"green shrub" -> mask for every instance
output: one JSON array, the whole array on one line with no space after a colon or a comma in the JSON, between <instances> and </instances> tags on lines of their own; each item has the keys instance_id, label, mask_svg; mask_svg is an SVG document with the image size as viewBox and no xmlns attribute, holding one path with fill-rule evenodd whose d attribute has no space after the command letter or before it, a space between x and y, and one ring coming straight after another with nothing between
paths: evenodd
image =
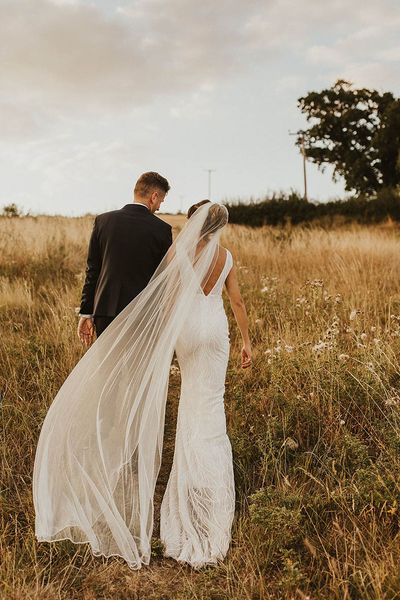
<instances>
[{"instance_id":1,"label":"green shrub","mask_svg":"<svg viewBox=\"0 0 400 600\"><path fill-rule=\"evenodd\" d=\"M390 218L394 221L400 221L400 197L399 192L393 189L387 188L382 190L373 198L368 198L364 196L359 196L325 202L315 202L307 201L294 191L289 194L272 195L272 197L256 200L252 199L248 202L239 201L235 202L224 202L229 211L229 219L231 223L247 225L256 227L266 225L278 226L290 224L295 225L303 223L320 223L330 226L339 219L345 222L355 222L363 224L370 224L382 222Z\"/></svg>"}]
</instances>

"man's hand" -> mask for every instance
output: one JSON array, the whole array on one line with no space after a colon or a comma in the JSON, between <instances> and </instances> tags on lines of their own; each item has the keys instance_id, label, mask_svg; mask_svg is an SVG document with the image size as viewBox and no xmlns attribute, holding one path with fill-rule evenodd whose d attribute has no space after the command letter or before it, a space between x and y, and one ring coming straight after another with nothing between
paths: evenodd
<instances>
[{"instance_id":1,"label":"man's hand","mask_svg":"<svg viewBox=\"0 0 400 600\"><path fill-rule=\"evenodd\" d=\"M92 343L94 336L95 329L92 316L88 318L86 317L80 317L77 333L80 340L86 347Z\"/></svg>"}]
</instances>

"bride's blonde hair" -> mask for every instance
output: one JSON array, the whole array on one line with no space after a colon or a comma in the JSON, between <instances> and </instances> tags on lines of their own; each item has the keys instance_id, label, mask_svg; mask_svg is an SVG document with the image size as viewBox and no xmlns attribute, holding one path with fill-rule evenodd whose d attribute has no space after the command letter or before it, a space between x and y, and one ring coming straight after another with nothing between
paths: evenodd
<instances>
[{"instance_id":1,"label":"bride's blonde hair","mask_svg":"<svg viewBox=\"0 0 400 600\"><path fill-rule=\"evenodd\" d=\"M210 208L200 233L200 239L204 239L204 241L208 241L210 235L228 223L228 211L225 206L217 203L212 203L213 204ZM188 219L194 214L199 207L207 203L211 203L211 200L205 199L191 206L188 211L187 216Z\"/></svg>"}]
</instances>

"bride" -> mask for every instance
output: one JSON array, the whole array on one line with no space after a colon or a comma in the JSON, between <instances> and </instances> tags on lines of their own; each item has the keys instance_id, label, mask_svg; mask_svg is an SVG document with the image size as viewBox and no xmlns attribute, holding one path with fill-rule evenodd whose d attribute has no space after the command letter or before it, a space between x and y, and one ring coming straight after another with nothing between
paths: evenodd
<instances>
[{"instance_id":1,"label":"bride","mask_svg":"<svg viewBox=\"0 0 400 600\"><path fill-rule=\"evenodd\" d=\"M251 365L251 349L247 325L247 314L241 297L230 251L219 245L220 234L228 221L228 212L225 206L206 200L190 208L187 222L157 268L147 286L117 316L86 352L65 380L51 405L43 423L36 452L33 474L33 496L35 511L35 535L39 541L70 540L75 543L89 542L94 556L121 556L133 570L150 563L154 507L153 500L156 481L160 469L169 374L174 350L180 366L182 382L173 463L160 511L160 538L164 545L164 555L198 568L224 559L230 544L235 501L232 453L226 430L224 406L225 379L230 349L228 323L222 300L224 282L243 340L242 369Z\"/></svg>"}]
</instances>

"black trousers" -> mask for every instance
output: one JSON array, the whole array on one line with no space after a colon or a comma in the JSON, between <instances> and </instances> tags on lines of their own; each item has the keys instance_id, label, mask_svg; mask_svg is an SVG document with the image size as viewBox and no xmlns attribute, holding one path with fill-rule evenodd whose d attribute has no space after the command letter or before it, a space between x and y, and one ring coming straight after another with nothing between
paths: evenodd
<instances>
[{"instance_id":1,"label":"black trousers","mask_svg":"<svg viewBox=\"0 0 400 600\"><path fill-rule=\"evenodd\" d=\"M96 337L100 337L99 336L106 328L112 321L115 317L113 316L96 316L95 314L94 318L94 322L96 333Z\"/></svg>"}]
</instances>

